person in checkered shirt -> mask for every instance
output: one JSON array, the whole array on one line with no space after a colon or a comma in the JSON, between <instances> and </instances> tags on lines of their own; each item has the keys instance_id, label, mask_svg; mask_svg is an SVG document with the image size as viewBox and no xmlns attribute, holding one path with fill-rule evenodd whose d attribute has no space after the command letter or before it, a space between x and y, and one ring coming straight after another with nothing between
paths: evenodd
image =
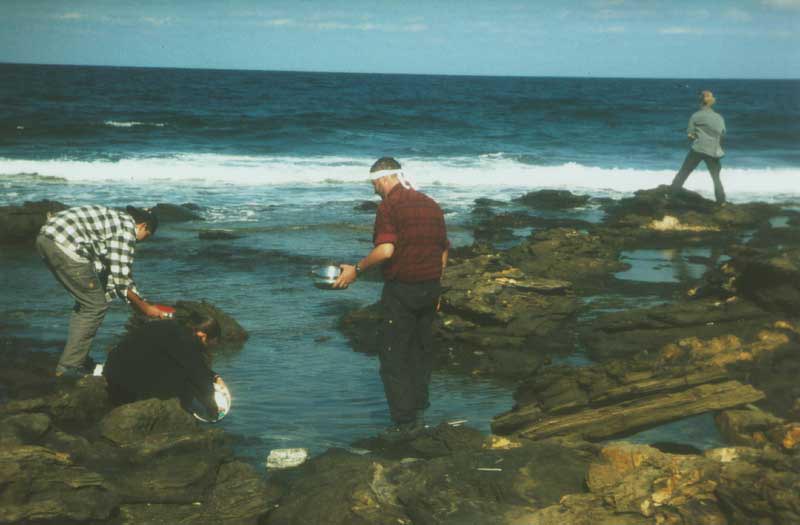
<instances>
[{"instance_id":1,"label":"person in checkered shirt","mask_svg":"<svg viewBox=\"0 0 800 525\"><path fill-rule=\"evenodd\" d=\"M70 208L51 216L40 230L36 243L38 252L59 283L74 297L75 303L70 321L67 341L56 369L56 376L90 373L91 361L88 357L92 341L105 316L109 303L115 298L123 299L148 317L163 317L163 312L143 299L136 288L132 274L132 268L136 243L146 239L155 232L158 226L157 217L151 212L129 206L124 212L101 206L89 205Z\"/></svg>"}]
</instances>

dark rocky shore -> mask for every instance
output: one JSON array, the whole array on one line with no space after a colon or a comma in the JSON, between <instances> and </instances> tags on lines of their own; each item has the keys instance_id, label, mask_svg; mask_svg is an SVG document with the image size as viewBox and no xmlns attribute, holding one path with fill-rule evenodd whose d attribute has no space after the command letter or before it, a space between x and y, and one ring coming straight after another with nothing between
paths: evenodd
<instances>
[{"instance_id":1,"label":"dark rocky shore","mask_svg":"<svg viewBox=\"0 0 800 525\"><path fill-rule=\"evenodd\" d=\"M753 203L721 207L689 191L670 198L664 186L616 202L561 192L534 192L507 203L480 199L472 209L476 245L453 250L441 315L436 324L436 367L444 373L479 376L513 386L516 405L494 419L491 435L441 422L407 443L391 443L368 437L346 449L331 449L299 467L264 476L263 468L234 457L233 438L208 425L200 426L173 401L150 401L111 407L102 378L57 381L47 376L55 358L12 339L0 341L5 364L0 373L0 523L148 523L373 524L607 524L800 524L800 253L800 212L775 204ZM701 413L711 413L727 446L703 451L680 443L630 444L618 438ZM670 254L679 278L668 282L625 281L614 276L630 267L625 253L651 249ZM378 305L347 313L340 324L357 352L375 351ZM6 225L9 216L35 233L35 225L56 203L37 203L0 212L2 242L25 242L25 235ZM223 327L233 345L246 336L229 317ZM210 305L186 302L178 307L223 315ZM681 254L685 247L707 248L709 256ZM689 264L706 268L699 276L683 270Z\"/></svg>"}]
</instances>

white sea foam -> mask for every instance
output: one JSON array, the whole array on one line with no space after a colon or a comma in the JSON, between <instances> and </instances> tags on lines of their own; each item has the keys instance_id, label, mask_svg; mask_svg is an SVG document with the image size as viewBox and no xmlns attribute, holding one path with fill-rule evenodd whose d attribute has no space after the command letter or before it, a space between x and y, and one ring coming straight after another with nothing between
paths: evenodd
<instances>
[{"instance_id":1,"label":"white sea foam","mask_svg":"<svg viewBox=\"0 0 800 525\"><path fill-rule=\"evenodd\" d=\"M162 158L130 158L117 161L33 160L0 159L0 174L35 173L45 176L61 177L71 182L93 182L105 184L115 182L136 183L144 181L165 181L175 184L189 182L205 185L228 184L249 186L272 185L350 183L366 181L372 158L235 156L207 154L188 154ZM555 166L544 166L521 163L509 158L484 156L440 159L404 159L404 170L423 187L431 185L483 189L488 193L501 188L556 188L587 192L598 195L628 194L638 189L669 183L674 175L673 169L655 170L627 168L601 168L571 163ZM770 168L758 169L727 167L723 169L723 180L728 194L734 197L762 196L779 197L800 195L800 168ZM710 194L712 190L711 179L702 167L688 180L687 188Z\"/></svg>"},{"instance_id":2,"label":"white sea foam","mask_svg":"<svg viewBox=\"0 0 800 525\"><path fill-rule=\"evenodd\" d=\"M163 127L167 124L157 122L153 123L134 121L117 121L109 120L104 122L105 126L124 128L128 128L138 126L159 127Z\"/></svg>"}]
</instances>

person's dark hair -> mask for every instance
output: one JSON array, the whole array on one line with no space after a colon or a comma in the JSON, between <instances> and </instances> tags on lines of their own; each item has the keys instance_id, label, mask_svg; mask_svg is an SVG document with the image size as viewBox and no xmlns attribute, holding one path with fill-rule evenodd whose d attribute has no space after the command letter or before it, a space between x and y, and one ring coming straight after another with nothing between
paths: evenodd
<instances>
[{"instance_id":1,"label":"person's dark hair","mask_svg":"<svg viewBox=\"0 0 800 525\"><path fill-rule=\"evenodd\" d=\"M391 157L382 157L375 162L370 169L370 174L377 171L388 170L401 170L401 164L395 159Z\"/></svg>"},{"instance_id":2,"label":"person's dark hair","mask_svg":"<svg viewBox=\"0 0 800 525\"><path fill-rule=\"evenodd\" d=\"M190 315L187 322L194 332L200 331L206 334L209 341L216 341L221 335L221 329L219 323L212 317L203 315L195 312Z\"/></svg>"},{"instance_id":3,"label":"person's dark hair","mask_svg":"<svg viewBox=\"0 0 800 525\"><path fill-rule=\"evenodd\" d=\"M155 233L158 227L159 222L157 216L151 211L131 206L127 206L126 211L133 219L136 224L140 224L144 223L151 235Z\"/></svg>"}]
</instances>

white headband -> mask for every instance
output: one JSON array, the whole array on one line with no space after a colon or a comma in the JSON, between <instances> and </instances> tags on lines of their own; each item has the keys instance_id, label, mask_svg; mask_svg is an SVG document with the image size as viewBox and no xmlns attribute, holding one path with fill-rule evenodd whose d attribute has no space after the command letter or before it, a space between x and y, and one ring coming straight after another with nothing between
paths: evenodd
<instances>
[{"instance_id":1,"label":"white headband","mask_svg":"<svg viewBox=\"0 0 800 525\"><path fill-rule=\"evenodd\" d=\"M396 176L401 185L406 189L411 189L418 190L417 185L406 176L402 170L396 169L386 169L373 172L370 172L370 180L376 180L388 176Z\"/></svg>"}]
</instances>

